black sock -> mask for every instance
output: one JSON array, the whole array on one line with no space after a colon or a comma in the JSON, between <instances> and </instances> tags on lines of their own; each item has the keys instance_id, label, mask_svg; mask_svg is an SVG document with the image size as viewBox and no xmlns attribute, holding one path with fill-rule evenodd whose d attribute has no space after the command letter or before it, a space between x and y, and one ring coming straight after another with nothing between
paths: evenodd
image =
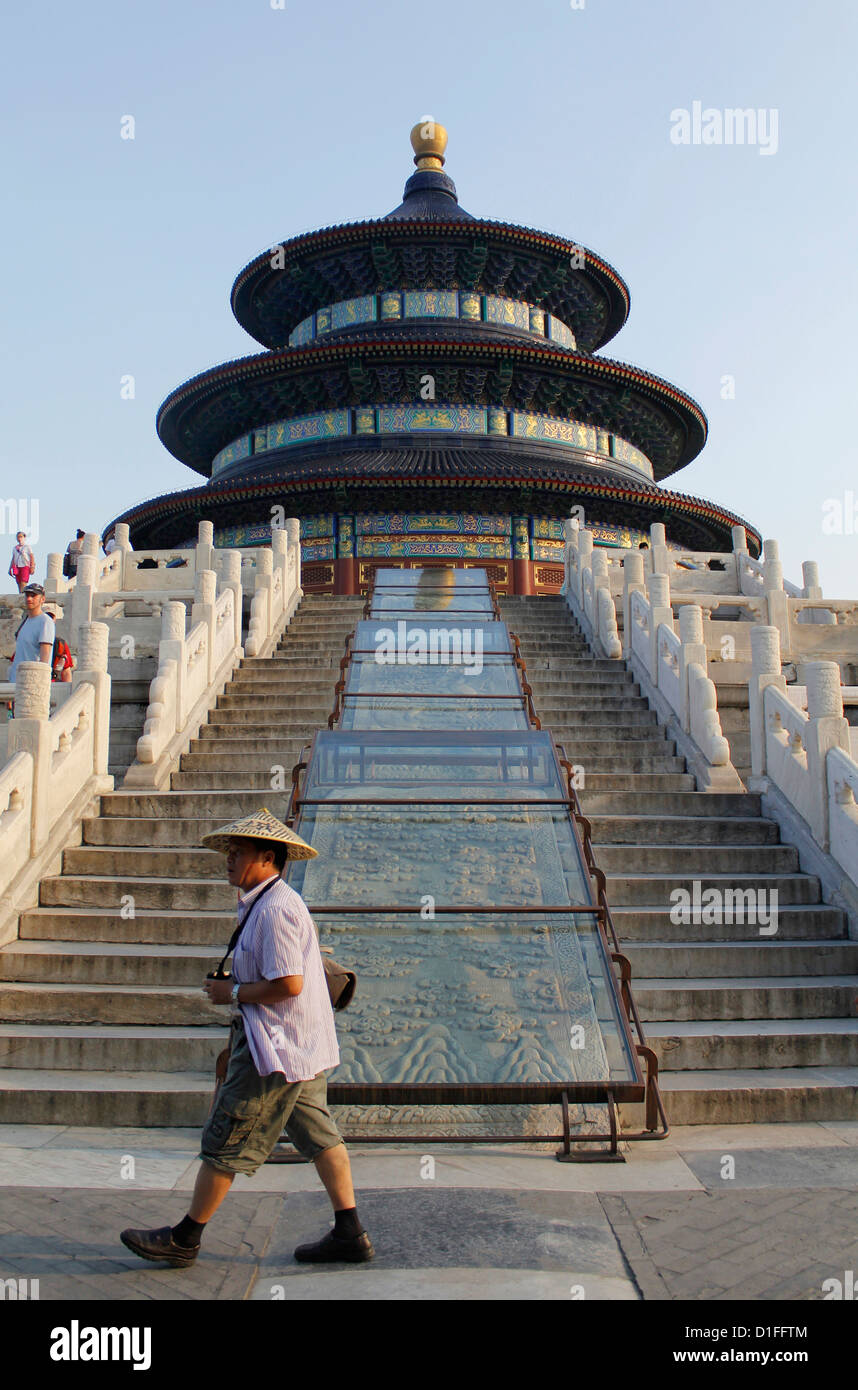
<instances>
[{"instance_id":1,"label":"black sock","mask_svg":"<svg viewBox=\"0 0 858 1390\"><path fill-rule=\"evenodd\" d=\"M342 1239L354 1239L363 1233L364 1229L358 1217L356 1207L335 1211L335 1218L334 1235Z\"/></svg>"},{"instance_id":2,"label":"black sock","mask_svg":"<svg viewBox=\"0 0 858 1390\"><path fill-rule=\"evenodd\" d=\"M192 1248L200 1243L203 1230L207 1223L196 1222L187 1214L180 1223L172 1229L172 1238L175 1243L185 1248Z\"/></svg>"}]
</instances>

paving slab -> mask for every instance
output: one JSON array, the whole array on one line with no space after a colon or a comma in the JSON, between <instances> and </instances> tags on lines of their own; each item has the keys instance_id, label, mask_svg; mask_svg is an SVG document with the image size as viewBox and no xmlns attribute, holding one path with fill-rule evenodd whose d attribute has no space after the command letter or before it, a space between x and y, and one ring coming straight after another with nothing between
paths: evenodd
<instances>
[{"instance_id":1,"label":"paving slab","mask_svg":"<svg viewBox=\"0 0 858 1390\"><path fill-rule=\"evenodd\" d=\"M684 1155L686 1163L704 1187L711 1191L729 1187L740 1189L782 1187L810 1188L814 1187L858 1189L858 1150L853 1146L793 1148L764 1148L744 1149L725 1145L723 1149L706 1152L689 1152ZM732 1164L724 1164L725 1157L732 1157ZM721 1175L727 1170L727 1178Z\"/></svg>"},{"instance_id":2,"label":"paving slab","mask_svg":"<svg viewBox=\"0 0 858 1390\"><path fill-rule=\"evenodd\" d=\"M295 1263L292 1253L297 1244L318 1239L329 1226L329 1211L324 1194L297 1194L288 1200L274 1230L253 1291L253 1299L396 1298L544 1299L601 1298L638 1299L637 1292L596 1197L586 1194L436 1189L430 1191L361 1191L359 1212L378 1252L372 1264L343 1270L341 1266L318 1268Z\"/></svg>"}]
</instances>

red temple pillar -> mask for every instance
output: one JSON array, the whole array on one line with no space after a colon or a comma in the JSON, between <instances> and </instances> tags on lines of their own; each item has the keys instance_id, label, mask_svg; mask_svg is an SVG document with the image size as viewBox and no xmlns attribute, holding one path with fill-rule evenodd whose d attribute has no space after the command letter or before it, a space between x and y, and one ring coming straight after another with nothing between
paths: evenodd
<instances>
[{"instance_id":1,"label":"red temple pillar","mask_svg":"<svg viewBox=\"0 0 858 1390\"><path fill-rule=\"evenodd\" d=\"M528 517L513 517L513 592L518 595L529 595L533 593L530 557L530 530Z\"/></svg>"}]
</instances>

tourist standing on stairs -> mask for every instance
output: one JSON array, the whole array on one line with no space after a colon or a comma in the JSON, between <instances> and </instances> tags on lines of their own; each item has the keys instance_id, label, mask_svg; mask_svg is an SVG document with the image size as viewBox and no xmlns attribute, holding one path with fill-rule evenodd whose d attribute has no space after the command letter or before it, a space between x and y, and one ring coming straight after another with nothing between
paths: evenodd
<instances>
[{"instance_id":1,"label":"tourist standing on stairs","mask_svg":"<svg viewBox=\"0 0 858 1390\"><path fill-rule=\"evenodd\" d=\"M34 553L31 548L26 542L26 536L24 532L18 532L16 536L16 544L13 548L12 557L8 573L15 580L19 594L23 592L35 571L36 565Z\"/></svg>"},{"instance_id":2,"label":"tourist standing on stairs","mask_svg":"<svg viewBox=\"0 0 858 1390\"><path fill-rule=\"evenodd\" d=\"M26 615L15 634L15 655L9 670L9 680L15 682L18 665L23 662L51 662L56 632L54 620L43 609L45 590L41 584L30 582L24 591Z\"/></svg>"},{"instance_id":3,"label":"tourist standing on stairs","mask_svg":"<svg viewBox=\"0 0 858 1390\"><path fill-rule=\"evenodd\" d=\"M335 1227L317 1243L297 1247L294 1258L303 1262L365 1262L375 1253L357 1214L347 1150L326 1105L327 1071L340 1062L333 1014L315 927L302 898L279 877L288 858L313 858L318 853L265 809L203 837L202 845L225 854L228 881L240 890L237 928L229 948L233 950L233 977L206 979L203 989L213 1004L234 1006L229 1046L218 1059L219 1087L202 1135L199 1172L188 1213L177 1226L146 1231L127 1229L120 1234L124 1244L142 1258L173 1267L187 1267L197 1258L204 1227L222 1203L237 1173L252 1175L266 1161L284 1130L300 1153L313 1161L334 1207Z\"/></svg>"}]
</instances>

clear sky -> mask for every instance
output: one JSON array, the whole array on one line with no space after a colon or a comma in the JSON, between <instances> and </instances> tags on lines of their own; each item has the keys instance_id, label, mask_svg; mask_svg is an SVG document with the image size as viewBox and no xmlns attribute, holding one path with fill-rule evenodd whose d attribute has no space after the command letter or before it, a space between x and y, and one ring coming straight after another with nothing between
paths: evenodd
<instances>
[{"instance_id":1,"label":"clear sky","mask_svg":"<svg viewBox=\"0 0 858 1390\"><path fill-rule=\"evenodd\" d=\"M153 429L157 407L172 388L211 365L259 350L232 318L227 297L236 272L262 250L306 229L385 213L397 205L412 167L408 131L427 113L449 128L447 167L469 212L562 233L604 255L631 286L632 316L606 353L670 379L700 402L710 420L709 444L668 486L724 504L780 542L787 577L798 580L802 559L818 559L827 596L858 596L858 466L850 413L855 395L856 205L854 106L858 8L852 0L619 0L360 0L141 0L44 0L5 10L2 67L2 497L37 501L39 574L48 550L63 549L77 526L97 530L132 503L200 481L163 449ZM740 106L764 113L757 144L675 143L681 111L695 104L720 112ZM121 378L134 376L135 399L121 398ZM122 117L134 117L135 139L121 139Z\"/></svg>"}]
</instances>

